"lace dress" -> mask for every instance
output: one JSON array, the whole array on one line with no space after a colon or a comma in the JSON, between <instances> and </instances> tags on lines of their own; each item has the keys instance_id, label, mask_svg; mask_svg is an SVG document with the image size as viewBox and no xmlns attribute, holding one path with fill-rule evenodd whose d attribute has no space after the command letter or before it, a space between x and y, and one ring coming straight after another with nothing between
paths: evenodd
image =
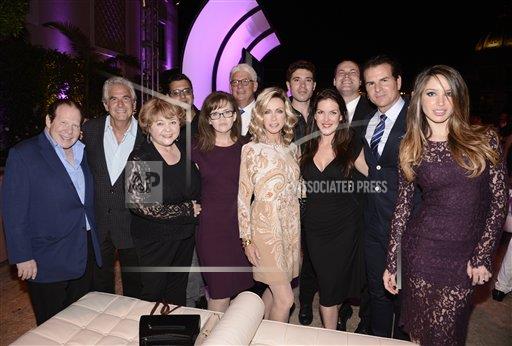
<instances>
[{"instance_id":1,"label":"lace dress","mask_svg":"<svg viewBox=\"0 0 512 346\"><path fill-rule=\"evenodd\" d=\"M171 165L167 165L152 143L145 143L134 149L129 158L126 169L126 205L136 215L132 219L131 230L132 236L145 242L164 239L183 239L191 236L194 232L198 220L194 216L192 200L200 200L200 178L197 169L192 164L190 175L190 182L185 179L187 173L186 162L183 153L178 163Z\"/></svg>"},{"instance_id":2,"label":"lace dress","mask_svg":"<svg viewBox=\"0 0 512 346\"><path fill-rule=\"evenodd\" d=\"M288 146L251 142L242 146L238 199L238 215L240 234L240 238L251 239L258 249L261 257L259 267L253 269L253 276L255 280L268 284L280 284L289 283L294 278L298 276L299 270L300 239L299 192L299 180L300 172L298 164L298 147L293 143ZM254 199L251 205L251 198L254 194Z\"/></svg>"},{"instance_id":3,"label":"lace dress","mask_svg":"<svg viewBox=\"0 0 512 346\"><path fill-rule=\"evenodd\" d=\"M145 267L190 267L192 262L194 243L194 234L197 222L193 209L193 200L199 201L200 193L200 180L199 173L194 165L186 163L185 149L178 147L181 153L179 161L173 165L168 165L152 143L144 142L131 153L126 169L126 202L133 214L130 228L140 266ZM142 282L141 299L149 301L165 300L176 305L186 305L186 290L189 272L161 270L156 271L144 271L140 273Z\"/></svg>"},{"instance_id":4,"label":"lace dress","mask_svg":"<svg viewBox=\"0 0 512 346\"><path fill-rule=\"evenodd\" d=\"M471 296L474 289L466 271L468 261L474 266L484 266L491 271L491 257L495 248L506 213L507 193L505 168L502 161L496 166L489 165L479 177L469 178L464 170L454 161L448 148L447 142L428 142L423 159L416 171L416 181L422 190L422 202L417 212L410 218L414 187L414 183L407 182L401 171L399 177L399 193L396 208L392 220L387 262L387 268L392 274L397 272L397 248L401 243L402 259L402 275L403 281L401 322L413 340L419 341L423 345L464 345L470 313ZM502 153L494 137L491 141L492 147Z\"/></svg>"}]
</instances>

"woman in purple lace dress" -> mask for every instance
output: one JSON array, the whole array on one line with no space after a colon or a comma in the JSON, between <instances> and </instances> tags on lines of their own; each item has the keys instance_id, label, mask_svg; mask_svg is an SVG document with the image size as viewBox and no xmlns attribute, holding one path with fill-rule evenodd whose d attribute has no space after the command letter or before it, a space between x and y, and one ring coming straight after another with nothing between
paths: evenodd
<instances>
[{"instance_id":1,"label":"woman in purple lace dress","mask_svg":"<svg viewBox=\"0 0 512 346\"><path fill-rule=\"evenodd\" d=\"M417 77L408 114L407 131L400 148L400 167L399 194L392 222L386 270L383 276L385 288L393 294L397 294L396 280L398 249L400 245L402 256L403 298L401 319L412 340L423 345L464 345L470 313L471 296L475 285L481 285L491 278L491 260L506 213L508 191L505 178L505 169L497 135L484 127L469 125L469 99L467 87L460 74L452 68L444 65L438 65L426 69ZM418 210L411 214L415 183L422 189L422 203Z\"/></svg>"}]
</instances>

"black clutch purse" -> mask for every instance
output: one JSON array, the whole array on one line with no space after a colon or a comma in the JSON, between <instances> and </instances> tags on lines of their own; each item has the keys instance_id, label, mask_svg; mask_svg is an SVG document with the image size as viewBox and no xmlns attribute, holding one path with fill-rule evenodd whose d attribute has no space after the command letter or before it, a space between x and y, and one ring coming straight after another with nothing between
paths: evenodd
<instances>
[{"instance_id":1,"label":"black clutch purse","mask_svg":"<svg viewBox=\"0 0 512 346\"><path fill-rule=\"evenodd\" d=\"M193 345L200 331L200 315L169 315L181 306L177 306L171 310L168 304L164 302L161 311L161 315L154 315L154 312L161 302L157 302L152 310L150 315L145 315L141 316L139 324L139 345Z\"/></svg>"}]
</instances>

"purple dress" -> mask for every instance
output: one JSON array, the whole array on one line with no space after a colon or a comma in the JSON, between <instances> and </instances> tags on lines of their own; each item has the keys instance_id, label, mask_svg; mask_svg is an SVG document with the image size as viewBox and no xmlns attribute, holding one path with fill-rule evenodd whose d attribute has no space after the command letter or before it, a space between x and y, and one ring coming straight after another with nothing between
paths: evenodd
<instances>
[{"instance_id":1,"label":"purple dress","mask_svg":"<svg viewBox=\"0 0 512 346\"><path fill-rule=\"evenodd\" d=\"M193 144L192 159L198 166L201 177L201 204L202 210L199 216L199 227L196 236L196 249L201 266L212 267L227 267L225 271L211 272L203 272L210 297L214 299L230 298L253 285L252 268L243 251L239 237L237 209L237 203L241 149L243 144L240 140L228 147L221 147L215 146L210 152L202 152ZM248 272L237 271L230 271L229 267L246 267Z\"/></svg>"},{"instance_id":2,"label":"purple dress","mask_svg":"<svg viewBox=\"0 0 512 346\"><path fill-rule=\"evenodd\" d=\"M410 218L415 183L406 182L404 175L400 171L398 200L391 225L390 241L388 250L387 269L394 274L397 269L397 247L401 242L403 287L401 320L405 331L409 333L412 339L417 340L423 345L464 345L471 307L471 297L474 289L466 271L468 260L474 266L484 266L491 271L491 258L497 242L506 213L507 197L506 176L503 162L493 166L489 163L482 174L474 178L468 177L466 171L457 164L449 151L447 142L436 142L428 141L422 161L416 169L416 180L422 191L422 202L417 212ZM490 145L502 155L497 141L494 136Z\"/></svg>"}]
</instances>

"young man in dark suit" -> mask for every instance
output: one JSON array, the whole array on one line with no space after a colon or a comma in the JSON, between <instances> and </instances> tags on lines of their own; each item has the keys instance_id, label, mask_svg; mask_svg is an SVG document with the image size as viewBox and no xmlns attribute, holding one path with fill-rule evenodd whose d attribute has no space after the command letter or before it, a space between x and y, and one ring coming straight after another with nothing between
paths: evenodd
<instances>
[{"instance_id":1,"label":"young man in dark suit","mask_svg":"<svg viewBox=\"0 0 512 346\"><path fill-rule=\"evenodd\" d=\"M393 213L397 196L398 184L398 160L399 146L406 129L406 115L408 106L400 94L401 82L401 74L398 63L388 56L381 55L371 59L365 64L363 71L366 90L370 101L377 106L377 110L372 116L364 133L365 144L364 149L365 159L369 169L368 180L375 187L368 193L364 212L365 228L365 255L368 285L370 296L371 322L371 331L375 336L391 337L394 329L393 337L402 339L406 337L397 326L399 310L398 300L387 293L384 287L382 278L385 267L391 217Z\"/></svg>"},{"instance_id":2,"label":"young man in dark suit","mask_svg":"<svg viewBox=\"0 0 512 346\"><path fill-rule=\"evenodd\" d=\"M134 116L136 106L136 97L132 83L122 77L112 77L105 82L103 88L103 103L108 115L104 117L88 120L83 127L83 139L85 143L88 160L94 178L95 196L95 208L104 265L100 268L96 266L94 274L94 290L115 294L114 273L114 265L117 251L122 271L123 267L138 267L138 259L130 232L131 214L125 203L124 176L124 169L129 155L135 146L145 140ZM136 272L122 272L123 295L139 298L141 287L140 274Z\"/></svg>"},{"instance_id":3,"label":"young man in dark suit","mask_svg":"<svg viewBox=\"0 0 512 346\"><path fill-rule=\"evenodd\" d=\"M79 140L82 117L78 104L68 99L57 100L50 108L46 120L46 128L41 134L18 144L10 150L6 166L2 190L2 208L9 261L17 266L18 276L23 280L28 280L28 290L36 317L37 325L41 324L92 290L93 267L102 265L93 207L93 179L88 166L83 144Z\"/></svg>"},{"instance_id":4,"label":"young man in dark suit","mask_svg":"<svg viewBox=\"0 0 512 346\"><path fill-rule=\"evenodd\" d=\"M291 103L296 116L298 117L298 121L294 129L295 141L299 141L308 134L309 129L314 121L311 109L311 102L314 91L316 87L316 66L311 62L303 60L299 60L290 64L286 72L286 85L292 96ZM299 322L303 325L311 325L313 318L313 300L318 288L317 278L313 268L306 243L304 232L301 232L302 263L299 280L299 297L300 307L298 316Z\"/></svg>"}]
</instances>

